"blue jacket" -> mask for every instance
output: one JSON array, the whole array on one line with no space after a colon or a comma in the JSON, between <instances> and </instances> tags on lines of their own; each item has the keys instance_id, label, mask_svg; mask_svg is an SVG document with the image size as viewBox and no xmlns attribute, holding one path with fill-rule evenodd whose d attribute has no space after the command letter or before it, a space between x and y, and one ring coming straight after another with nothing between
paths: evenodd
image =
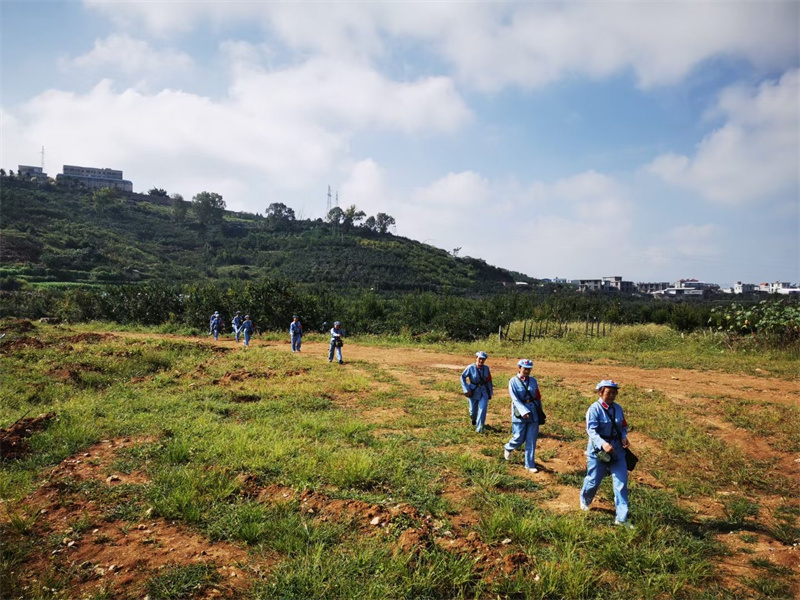
<instances>
[{"instance_id":1,"label":"blue jacket","mask_svg":"<svg viewBox=\"0 0 800 600\"><path fill-rule=\"evenodd\" d=\"M511 410L512 422L534 423L538 423L538 418L535 401L541 402L541 393L538 387L538 382L534 377L530 377L523 381L519 375L511 378L509 382L509 394L511 398ZM527 414L531 414L528 419L522 419Z\"/></svg>"},{"instance_id":2,"label":"blue jacket","mask_svg":"<svg viewBox=\"0 0 800 600\"><path fill-rule=\"evenodd\" d=\"M586 414L587 432L589 439L587 449L587 455L593 455L597 449L601 448L604 442L611 443L614 449L615 458L623 455L623 449L619 436L612 426L611 417L612 415L623 438L627 438L627 424L622 407L617 402L607 406L601 399L599 399L589 407Z\"/></svg>"},{"instance_id":3,"label":"blue jacket","mask_svg":"<svg viewBox=\"0 0 800 600\"><path fill-rule=\"evenodd\" d=\"M480 369L476 362L465 368L461 376L461 383L464 394L474 390L473 399L480 399L486 396L489 400L493 395L493 387L491 374L488 366L484 364ZM469 378L469 383L466 382Z\"/></svg>"},{"instance_id":4,"label":"blue jacket","mask_svg":"<svg viewBox=\"0 0 800 600\"><path fill-rule=\"evenodd\" d=\"M331 337L330 342L333 343L338 338L342 338L344 335L344 331L341 327L337 329L336 327L332 328L330 333Z\"/></svg>"},{"instance_id":5,"label":"blue jacket","mask_svg":"<svg viewBox=\"0 0 800 600\"><path fill-rule=\"evenodd\" d=\"M301 322L299 321L296 322L292 321L290 325L290 329L289 330L291 335L302 335L303 328Z\"/></svg>"},{"instance_id":6,"label":"blue jacket","mask_svg":"<svg viewBox=\"0 0 800 600\"><path fill-rule=\"evenodd\" d=\"M242 325L240 329L242 332L245 332L251 336L254 330L253 325L251 320L247 320L242 323Z\"/></svg>"},{"instance_id":7,"label":"blue jacket","mask_svg":"<svg viewBox=\"0 0 800 600\"><path fill-rule=\"evenodd\" d=\"M210 330L212 330L219 329L222 324L222 320L221 316L212 315L210 319Z\"/></svg>"},{"instance_id":8,"label":"blue jacket","mask_svg":"<svg viewBox=\"0 0 800 600\"><path fill-rule=\"evenodd\" d=\"M243 318L239 315L238 315L233 318L232 323L234 330L236 330L240 328L243 322Z\"/></svg>"}]
</instances>

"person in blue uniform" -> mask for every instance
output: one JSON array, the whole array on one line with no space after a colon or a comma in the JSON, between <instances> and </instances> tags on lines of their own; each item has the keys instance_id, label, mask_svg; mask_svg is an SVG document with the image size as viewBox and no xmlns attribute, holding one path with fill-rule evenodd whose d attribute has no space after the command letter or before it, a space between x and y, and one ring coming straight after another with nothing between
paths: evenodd
<instances>
[{"instance_id":1,"label":"person in blue uniform","mask_svg":"<svg viewBox=\"0 0 800 600\"><path fill-rule=\"evenodd\" d=\"M476 431L480 433L484 431L488 405L488 401L492 398L493 392L492 378L489 367L484 363L488 357L487 352L479 351L476 355L476 361L465 369L461 376L461 383L463 391L469 402L469 410L472 426L476 427Z\"/></svg>"},{"instance_id":2,"label":"person in blue uniform","mask_svg":"<svg viewBox=\"0 0 800 600\"><path fill-rule=\"evenodd\" d=\"M239 337L241 332L240 329L244 320L242 316L240 311L236 311L236 313L232 321L232 327L236 342L239 343Z\"/></svg>"},{"instance_id":3,"label":"person in blue uniform","mask_svg":"<svg viewBox=\"0 0 800 600\"><path fill-rule=\"evenodd\" d=\"M518 374L510 379L508 388L511 399L512 437L504 448L504 460L510 460L511 452L525 445L525 466L527 470L534 473L538 472L535 463L535 450L539 429L539 421L537 411L537 403L541 409L541 394L536 378L529 376L534 363L528 359L518 361Z\"/></svg>"},{"instance_id":4,"label":"person in blue uniform","mask_svg":"<svg viewBox=\"0 0 800 600\"><path fill-rule=\"evenodd\" d=\"M629 446L627 435L627 424L622 407L615 402L618 392L619 385L611 379L599 382L596 387L600 397L588 409L586 415L586 425L588 437L587 456L587 472L580 494L580 509L587 512L606 473L611 473L614 493L616 513L615 524L632 527L628 519L629 513L627 484L628 480L628 473L624 449Z\"/></svg>"},{"instance_id":5,"label":"person in blue uniform","mask_svg":"<svg viewBox=\"0 0 800 600\"><path fill-rule=\"evenodd\" d=\"M333 362L334 350L337 354L339 364L343 364L342 350L344 331L341 327L341 323L337 320L330 332L331 337L330 339L329 358L329 362Z\"/></svg>"},{"instance_id":6,"label":"person in blue uniform","mask_svg":"<svg viewBox=\"0 0 800 600\"><path fill-rule=\"evenodd\" d=\"M301 351L301 341L303 330L302 324L299 319L298 315L293 315L293 320L289 327L292 350L293 353Z\"/></svg>"},{"instance_id":7,"label":"person in blue uniform","mask_svg":"<svg viewBox=\"0 0 800 600\"><path fill-rule=\"evenodd\" d=\"M220 314L217 310L210 316L210 335L213 335L215 341L218 340L218 336L222 325L222 319Z\"/></svg>"},{"instance_id":8,"label":"person in blue uniform","mask_svg":"<svg viewBox=\"0 0 800 600\"><path fill-rule=\"evenodd\" d=\"M249 315L245 315L244 320L240 329L244 336L244 346L249 348L249 343L250 339L254 332L254 327Z\"/></svg>"}]
</instances>

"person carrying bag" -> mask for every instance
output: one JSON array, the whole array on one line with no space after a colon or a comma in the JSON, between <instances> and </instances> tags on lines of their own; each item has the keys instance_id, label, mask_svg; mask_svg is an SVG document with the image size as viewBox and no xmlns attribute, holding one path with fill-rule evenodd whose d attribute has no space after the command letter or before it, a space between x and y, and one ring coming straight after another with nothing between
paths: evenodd
<instances>
[{"instance_id":1,"label":"person carrying bag","mask_svg":"<svg viewBox=\"0 0 800 600\"><path fill-rule=\"evenodd\" d=\"M628 471L632 470L638 460L628 448L627 424L622 407L615 402L619 386L614 380L603 380L595 386L601 397L588 408L586 415L587 432L589 439L586 452L587 458L587 472L580 494L580 509L587 512L606 474L610 473L612 477L616 514L615 525L633 528L628 519L629 512L628 499Z\"/></svg>"}]
</instances>

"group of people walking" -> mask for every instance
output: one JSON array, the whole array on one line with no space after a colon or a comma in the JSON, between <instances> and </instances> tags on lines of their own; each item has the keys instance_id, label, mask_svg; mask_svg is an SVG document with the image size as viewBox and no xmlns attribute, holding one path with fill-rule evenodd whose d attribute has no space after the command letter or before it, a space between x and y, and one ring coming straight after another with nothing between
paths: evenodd
<instances>
[{"instance_id":1,"label":"group of people walking","mask_svg":"<svg viewBox=\"0 0 800 600\"><path fill-rule=\"evenodd\" d=\"M586 429L588 437L587 455L587 473L580 492L579 506L582 511L588 511L598 489L607 473L612 476L616 513L615 524L631 527L628 517L628 470L633 468L629 463L629 442L627 438L627 422L622 408L616 401L619 385L610 378L599 382L596 387L599 397L588 409L586 415ZM510 461L514 451L524 448L524 463L527 470L535 474L539 471L535 462L535 452L540 426L545 424L546 418L542 405L542 395L536 378L530 375L534 364L529 358L517 362L518 373L509 380L508 389L511 402L512 436L504 446L504 459ZM461 386L468 401L471 424L479 434L485 430L488 405L494 394L491 371L486 362L488 354L478 350L474 363L466 367L461 375ZM328 361L333 362L335 355L339 364L343 364L342 348L345 331L337 320L330 331ZM255 329L249 316L237 311L231 323L237 343L241 334L246 347ZM289 330L292 352L301 353L303 327L298 315L293 315ZM221 314L216 310L210 321L210 333L216 341L223 326Z\"/></svg>"},{"instance_id":2,"label":"group of people walking","mask_svg":"<svg viewBox=\"0 0 800 600\"><path fill-rule=\"evenodd\" d=\"M237 343L242 336L245 348L249 346L249 342L254 332L254 327L249 315L242 316L240 311L237 311L231 323L233 332ZM213 336L215 341L217 341L220 333L223 329L224 325L223 319L219 312L215 311L210 317L209 330L209 334Z\"/></svg>"},{"instance_id":3,"label":"group of people walking","mask_svg":"<svg viewBox=\"0 0 800 600\"><path fill-rule=\"evenodd\" d=\"M612 476L616 514L615 524L630 527L627 484L629 465L629 442L627 438L627 423L622 407L615 402L620 386L610 378L599 382L596 387L599 397L588 409L586 415L586 429L588 437L587 455L587 473L580 492L579 506L582 511L588 511L598 489L607 473ZM510 461L514 451L524 447L524 463L527 470L536 474L535 451L540 426L545 423L546 417L542 405L542 396L536 378L531 376L534 361L523 359L517 363L518 373L509 380L508 389L511 402L511 418L512 432L511 439L504 445L504 459ZM488 357L487 352L479 351L473 364L466 367L461 376L461 387L468 400L471 424L479 434L485 430L488 404L494 393L490 368L485 364Z\"/></svg>"},{"instance_id":4,"label":"group of people walking","mask_svg":"<svg viewBox=\"0 0 800 600\"><path fill-rule=\"evenodd\" d=\"M245 347L249 347L249 341L254 332L254 327L249 315L242 317L241 311L237 311L231 323L233 333L238 344L241 334ZM336 321L330 331L329 355L328 359L331 363L336 355L339 364L343 364L342 348L344 344L343 339L346 335L340 321ZM293 315L289 328L291 347L293 353L301 353L303 326L298 315ZM224 322L218 310L210 316L209 333L217 341L224 326Z\"/></svg>"}]
</instances>

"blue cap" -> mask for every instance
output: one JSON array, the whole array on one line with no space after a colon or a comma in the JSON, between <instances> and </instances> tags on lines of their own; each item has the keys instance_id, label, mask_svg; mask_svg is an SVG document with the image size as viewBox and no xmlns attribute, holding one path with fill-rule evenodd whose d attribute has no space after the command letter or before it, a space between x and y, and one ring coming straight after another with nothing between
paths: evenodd
<instances>
[{"instance_id":1,"label":"blue cap","mask_svg":"<svg viewBox=\"0 0 800 600\"><path fill-rule=\"evenodd\" d=\"M477 353L476 351L476 357L479 358L486 359L488 358L488 354L486 352L482 351L478 351Z\"/></svg>"},{"instance_id":2,"label":"blue cap","mask_svg":"<svg viewBox=\"0 0 800 600\"><path fill-rule=\"evenodd\" d=\"M529 359L520 359L522 360L518 361L517 366L521 368L532 368L533 366L533 361Z\"/></svg>"},{"instance_id":3,"label":"blue cap","mask_svg":"<svg viewBox=\"0 0 800 600\"><path fill-rule=\"evenodd\" d=\"M215 310L214 315L218 315L220 314L217 310L216 312Z\"/></svg>"},{"instance_id":4,"label":"blue cap","mask_svg":"<svg viewBox=\"0 0 800 600\"><path fill-rule=\"evenodd\" d=\"M619 388L619 385L614 381L610 379L606 379L599 382L596 387L596 390L600 391L603 387L607 387L617 389Z\"/></svg>"},{"instance_id":5,"label":"blue cap","mask_svg":"<svg viewBox=\"0 0 800 600\"><path fill-rule=\"evenodd\" d=\"M298 315L293 315L293 317L291 318L295 319L299 319Z\"/></svg>"},{"instance_id":6,"label":"blue cap","mask_svg":"<svg viewBox=\"0 0 800 600\"><path fill-rule=\"evenodd\" d=\"M243 318L248 319L251 317L249 315L244 315L246 316Z\"/></svg>"},{"instance_id":7,"label":"blue cap","mask_svg":"<svg viewBox=\"0 0 800 600\"><path fill-rule=\"evenodd\" d=\"M342 324L338 321L335 321L334 324L334 326L338 326Z\"/></svg>"},{"instance_id":8,"label":"blue cap","mask_svg":"<svg viewBox=\"0 0 800 600\"><path fill-rule=\"evenodd\" d=\"M240 311L236 311L237 316L238 314L242 314L241 313Z\"/></svg>"}]
</instances>

